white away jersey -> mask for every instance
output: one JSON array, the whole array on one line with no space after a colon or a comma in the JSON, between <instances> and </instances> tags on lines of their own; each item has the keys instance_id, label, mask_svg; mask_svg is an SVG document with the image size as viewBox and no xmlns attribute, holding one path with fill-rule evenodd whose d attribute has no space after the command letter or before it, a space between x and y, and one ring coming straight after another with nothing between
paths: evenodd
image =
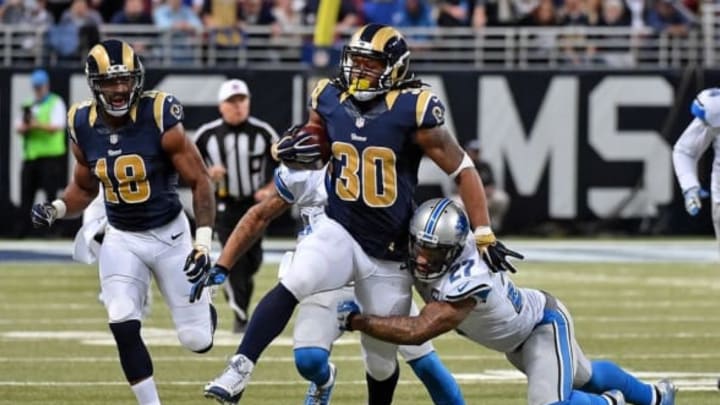
<instances>
[{"instance_id":1,"label":"white away jersey","mask_svg":"<svg viewBox=\"0 0 720 405\"><path fill-rule=\"evenodd\" d=\"M288 203L297 205L306 225L319 214L324 214L324 208L327 203L327 195L324 184L326 176L326 169L316 170L293 170L282 164L276 169L274 176L274 182L276 189L281 197Z\"/></svg>"},{"instance_id":2,"label":"white away jersey","mask_svg":"<svg viewBox=\"0 0 720 405\"><path fill-rule=\"evenodd\" d=\"M691 188L700 186L697 173L697 162L712 144L714 148L715 158L713 164L711 178L711 189L714 202L720 202L720 142L717 137L720 133L720 88L705 89L696 97L691 106L691 113L696 117L688 126L676 142L673 149L673 166L681 189L685 191Z\"/></svg>"},{"instance_id":3,"label":"white away jersey","mask_svg":"<svg viewBox=\"0 0 720 405\"><path fill-rule=\"evenodd\" d=\"M475 308L457 328L458 333L484 346L504 353L512 351L525 341L542 317L546 299L539 290L516 288L505 272L493 273L486 265L477 252L474 239L471 234L462 253L443 277L430 283L415 282L415 286L425 301L458 301L470 297L477 301Z\"/></svg>"}]
</instances>

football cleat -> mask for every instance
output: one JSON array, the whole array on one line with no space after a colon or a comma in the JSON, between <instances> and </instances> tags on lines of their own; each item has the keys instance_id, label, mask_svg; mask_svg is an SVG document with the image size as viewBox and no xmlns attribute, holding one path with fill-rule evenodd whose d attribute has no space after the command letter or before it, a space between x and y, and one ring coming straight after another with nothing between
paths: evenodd
<instances>
[{"instance_id":1,"label":"football cleat","mask_svg":"<svg viewBox=\"0 0 720 405\"><path fill-rule=\"evenodd\" d=\"M241 354L237 354L231 358L228 366L222 374L205 386L204 391L204 397L217 400L220 404L237 404L241 397L243 392L249 381L254 365L247 357Z\"/></svg>"},{"instance_id":2,"label":"football cleat","mask_svg":"<svg viewBox=\"0 0 720 405\"><path fill-rule=\"evenodd\" d=\"M676 386L668 379L662 379L654 385L660 393L661 397L660 405L675 405L675 397L678 390Z\"/></svg>"},{"instance_id":3,"label":"football cleat","mask_svg":"<svg viewBox=\"0 0 720 405\"><path fill-rule=\"evenodd\" d=\"M306 395L304 405L326 405L330 404L330 400L336 379L337 369L333 363L329 363L330 371L330 379L321 387L317 386L314 382L311 382Z\"/></svg>"},{"instance_id":4,"label":"football cleat","mask_svg":"<svg viewBox=\"0 0 720 405\"><path fill-rule=\"evenodd\" d=\"M613 405L626 405L625 397L624 396L622 392L618 390L611 390L606 392L605 391L602 395L605 399L609 399Z\"/></svg>"}]
</instances>

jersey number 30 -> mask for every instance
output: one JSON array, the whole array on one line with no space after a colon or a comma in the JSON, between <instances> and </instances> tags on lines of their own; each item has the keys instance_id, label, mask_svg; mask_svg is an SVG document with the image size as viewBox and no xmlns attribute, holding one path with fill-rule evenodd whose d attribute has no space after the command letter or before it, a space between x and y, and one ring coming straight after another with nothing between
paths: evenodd
<instances>
[{"instance_id":1,"label":"jersey number 30","mask_svg":"<svg viewBox=\"0 0 720 405\"><path fill-rule=\"evenodd\" d=\"M361 156L357 149L351 144L343 142L333 142L332 147L333 156L344 163L341 168L335 186L336 193L340 199L347 201L357 201L361 196L362 190L362 199L368 206L377 208L391 206L397 199L397 174L395 166L396 157L392 149L384 147L371 146L364 149Z\"/></svg>"},{"instance_id":2,"label":"jersey number 30","mask_svg":"<svg viewBox=\"0 0 720 405\"><path fill-rule=\"evenodd\" d=\"M95 173L102 183L105 193L105 202L116 204L121 202L132 204L146 202L150 196L150 185L147 179L147 173L144 161L141 156L135 154L119 156L115 161L112 173L114 176L118 185L116 190L109 176L108 167L107 162L105 158L98 159L95 168Z\"/></svg>"}]
</instances>

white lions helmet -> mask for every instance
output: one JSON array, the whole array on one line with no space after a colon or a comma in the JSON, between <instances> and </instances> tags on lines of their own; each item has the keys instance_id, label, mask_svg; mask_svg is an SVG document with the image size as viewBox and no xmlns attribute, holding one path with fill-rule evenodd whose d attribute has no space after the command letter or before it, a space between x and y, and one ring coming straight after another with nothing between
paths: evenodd
<instances>
[{"instance_id":1,"label":"white lions helmet","mask_svg":"<svg viewBox=\"0 0 720 405\"><path fill-rule=\"evenodd\" d=\"M416 279L423 282L431 281L442 277L462 251L470 228L468 219L463 210L449 199L430 199L418 207L410 221L409 249L408 268Z\"/></svg>"}]
</instances>

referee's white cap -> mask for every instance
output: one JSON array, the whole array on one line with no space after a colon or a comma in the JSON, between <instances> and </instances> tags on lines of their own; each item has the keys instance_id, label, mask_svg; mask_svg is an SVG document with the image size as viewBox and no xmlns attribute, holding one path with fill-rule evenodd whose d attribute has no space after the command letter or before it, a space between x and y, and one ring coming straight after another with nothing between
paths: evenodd
<instances>
[{"instance_id":1,"label":"referee's white cap","mask_svg":"<svg viewBox=\"0 0 720 405\"><path fill-rule=\"evenodd\" d=\"M250 93L247 84L243 80L237 79L232 79L224 82L220 87L218 94L218 101L221 102L225 101L231 97L237 95L244 95L249 97Z\"/></svg>"}]
</instances>

